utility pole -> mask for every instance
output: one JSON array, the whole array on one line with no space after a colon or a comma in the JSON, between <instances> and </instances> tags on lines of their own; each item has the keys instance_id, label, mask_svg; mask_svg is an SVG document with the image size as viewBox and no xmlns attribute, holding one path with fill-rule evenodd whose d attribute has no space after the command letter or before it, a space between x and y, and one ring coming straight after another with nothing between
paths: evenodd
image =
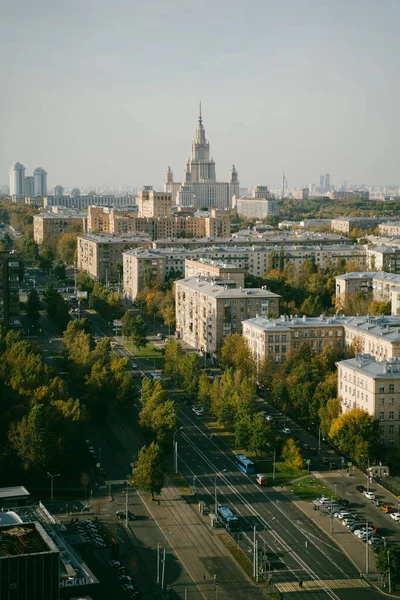
<instances>
[{"instance_id":1,"label":"utility pole","mask_svg":"<svg viewBox=\"0 0 400 600\"><path fill-rule=\"evenodd\" d=\"M160 545L158 542L157 547L157 584L161 583L160 582Z\"/></svg>"},{"instance_id":2,"label":"utility pole","mask_svg":"<svg viewBox=\"0 0 400 600\"><path fill-rule=\"evenodd\" d=\"M255 579L256 575L256 526L254 526L253 533L253 576Z\"/></svg>"},{"instance_id":3,"label":"utility pole","mask_svg":"<svg viewBox=\"0 0 400 600\"><path fill-rule=\"evenodd\" d=\"M367 517L366 526L366 538L365 542L366 550L366 558L365 556L366 562L366 574L370 573L369 572L369 562L368 543L368 537L369 539L368 530L368 519Z\"/></svg>"},{"instance_id":4,"label":"utility pole","mask_svg":"<svg viewBox=\"0 0 400 600\"><path fill-rule=\"evenodd\" d=\"M257 584L259 580L259 568L258 559L259 561L258 552L258 540L256 540L255 543L255 550L256 568L256 580Z\"/></svg>"},{"instance_id":5,"label":"utility pole","mask_svg":"<svg viewBox=\"0 0 400 600\"><path fill-rule=\"evenodd\" d=\"M390 595L391 593L391 577L390 560L390 552L391 551L387 550L388 569L388 589Z\"/></svg>"},{"instance_id":6,"label":"utility pole","mask_svg":"<svg viewBox=\"0 0 400 600\"><path fill-rule=\"evenodd\" d=\"M163 550L162 568L161 587L162 591L164 588L165 571L166 555L166 551L165 546Z\"/></svg>"},{"instance_id":7,"label":"utility pole","mask_svg":"<svg viewBox=\"0 0 400 600\"><path fill-rule=\"evenodd\" d=\"M126 489L126 495L125 512L125 526L128 527L128 484L127 482Z\"/></svg>"},{"instance_id":8,"label":"utility pole","mask_svg":"<svg viewBox=\"0 0 400 600\"><path fill-rule=\"evenodd\" d=\"M273 454L273 483L275 480L276 464L276 451L274 451Z\"/></svg>"},{"instance_id":9,"label":"utility pole","mask_svg":"<svg viewBox=\"0 0 400 600\"><path fill-rule=\"evenodd\" d=\"M174 467L174 471L176 475L178 472L178 448L176 438L176 434L184 428L180 427L174 432L173 437L173 447Z\"/></svg>"},{"instance_id":10,"label":"utility pole","mask_svg":"<svg viewBox=\"0 0 400 600\"><path fill-rule=\"evenodd\" d=\"M48 472L47 471L47 475L51 478L51 500L53 500L54 494L54 486L53 481L55 477L59 477L61 475L59 474L55 474L53 475Z\"/></svg>"}]
</instances>

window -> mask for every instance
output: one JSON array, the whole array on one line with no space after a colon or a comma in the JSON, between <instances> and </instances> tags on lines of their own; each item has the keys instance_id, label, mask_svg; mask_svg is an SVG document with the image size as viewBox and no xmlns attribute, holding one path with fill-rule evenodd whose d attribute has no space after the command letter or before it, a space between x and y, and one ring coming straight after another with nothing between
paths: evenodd
<instances>
[{"instance_id":1,"label":"window","mask_svg":"<svg viewBox=\"0 0 400 600\"><path fill-rule=\"evenodd\" d=\"M275 342L280 342L280 336L279 335L275 335Z\"/></svg>"},{"instance_id":2,"label":"window","mask_svg":"<svg viewBox=\"0 0 400 600\"><path fill-rule=\"evenodd\" d=\"M384 398L380 398L380 406L383 407L384 405Z\"/></svg>"},{"instance_id":3,"label":"window","mask_svg":"<svg viewBox=\"0 0 400 600\"><path fill-rule=\"evenodd\" d=\"M395 425L391 424L389 426L389 434L394 434L394 426Z\"/></svg>"},{"instance_id":4,"label":"window","mask_svg":"<svg viewBox=\"0 0 400 600\"><path fill-rule=\"evenodd\" d=\"M394 413L395 412L391 411L389 413L389 420L394 420Z\"/></svg>"},{"instance_id":5,"label":"window","mask_svg":"<svg viewBox=\"0 0 400 600\"><path fill-rule=\"evenodd\" d=\"M394 398L390 398L389 402L389 406L394 406Z\"/></svg>"},{"instance_id":6,"label":"window","mask_svg":"<svg viewBox=\"0 0 400 600\"><path fill-rule=\"evenodd\" d=\"M381 393L385 393L385 389L384 385L380 385L379 392Z\"/></svg>"},{"instance_id":7,"label":"window","mask_svg":"<svg viewBox=\"0 0 400 600\"><path fill-rule=\"evenodd\" d=\"M275 348L275 353L279 353L280 351L280 346L276 345Z\"/></svg>"},{"instance_id":8,"label":"window","mask_svg":"<svg viewBox=\"0 0 400 600\"><path fill-rule=\"evenodd\" d=\"M384 420L384 416L385 414L384 412L380 412L379 415L379 420Z\"/></svg>"},{"instance_id":9,"label":"window","mask_svg":"<svg viewBox=\"0 0 400 600\"><path fill-rule=\"evenodd\" d=\"M287 352L287 348L286 345L282 345L282 353L286 353Z\"/></svg>"},{"instance_id":10,"label":"window","mask_svg":"<svg viewBox=\"0 0 400 600\"><path fill-rule=\"evenodd\" d=\"M394 384L389 384L389 393L394 393Z\"/></svg>"},{"instance_id":11,"label":"window","mask_svg":"<svg viewBox=\"0 0 400 600\"><path fill-rule=\"evenodd\" d=\"M282 342L286 342L287 341L286 336L287 338L286 334L283 334L282 337Z\"/></svg>"},{"instance_id":12,"label":"window","mask_svg":"<svg viewBox=\"0 0 400 600\"><path fill-rule=\"evenodd\" d=\"M273 335L268 335L268 342L273 342Z\"/></svg>"}]
</instances>

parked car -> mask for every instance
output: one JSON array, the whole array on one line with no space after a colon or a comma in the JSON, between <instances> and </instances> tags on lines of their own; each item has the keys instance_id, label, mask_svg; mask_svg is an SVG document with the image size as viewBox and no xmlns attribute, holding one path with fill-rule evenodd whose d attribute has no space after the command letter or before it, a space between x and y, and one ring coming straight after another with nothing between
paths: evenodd
<instances>
[{"instance_id":1,"label":"parked car","mask_svg":"<svg viewBox=\"0 0 400 600\"><path fill-rule=\"evenodd\" d=\"M392 513L391 512L390 516L393 520L397 522L400 521L400 513L396 512Z\"/></svg>"},{"instance_id":2,"label":"parked car","mask_svg":"<svg viewBox=\"0 0 400 600\"><path fill-rule=\"evenodd\" d=\"M329 459L325 457L321 457L321 459L320 459L322 463L323 464L327 464L325 465L329 464Z\"/></svg>"},{"instance_id":3,"label":"parked car","mask_svg":"<svg viewBox=\"0 0 400 600\"><path fill-rule=\"evenodd\" d=\"M383 512L388 514L391 513L391 509L389 505L385 504L381 504L380 509Z\"/></svg>"},{"instance_id":4,"label":"parked car","mask_svg":"<svg viewBox=\"0 0 400 600\"><path fill-rule=\"evenodd\" d=\"M257 474L256 479L256 483L262 486L263 486L267 485L268 481L266 476L262 474Z\"/></svg>"},{"instance_id":5,"label":"parked car","mask_svg":"<svg viewBox=\"0 0 400 600\"><path fill-rule=\"evenodd\" d=\"M282 429L282 433L286 434L284 435L288 435L292 432L291 431L289 428L285 427Z\"/></svg>"},{"instance_id":6,"label":"parked car","mask_svg":"<svg viewBox=\"0 0 400 600\"><path fill-rule=\"evenodd\" d=\"M344 511L340 512L339 511L338 517L340 520L348 518L354 518L355 514L354 516L353 514L348 512L342 512Z\"/></svg>"},{"instance_id":7,"label":"parked car","mask_svg":"<svg viewBox=\"0 0 400 600\"><path fill-rule=\"evenodd\" d=\"M374 501L374 505L378 507L380 507L382 505L382 501L378 499L375 499Z\"/></svg>"},{"instance_id":8,"label":"parked car","mask_svg":"<svg viewBox=\"0 0 400 600\"><path fill-rule=\"evenodd\" d=\"M126 511L124 510L117 510L115 514L118 519L126 519ZM136 515L129 511L128 512L128 520L131 521L136 519Z\"/></svg>"},{"instance_id":9,"label":"parked car","mask_svg":"<svg viewBox=\"0 0 400 600\"><path fill-rule=\"evenodd\" d=\"M338 501L339 505L341 505L347 508L351 505L351 502L347 499L339 499Z\"/></svg>"},{"instance_id":10,"label":"parked car","mask_svg":"<svg viewBox=\"0 0 400 600\"><path fill-rule=\"evenodd\" d=\"M274 420L272 416L270 415L264 415L264 417L267 421L272 422Z\"/></svg>"},{"instance_id":11,"label":"parked car","mask_svg":"<svg viewBox=\"0 0 400 600\"><path fill-rule=\"evenodd\" d=\"M202 406L194 406L192 409L193 412L198 416L202 416L204 413L204 407Z\"/></svg>"},{"instance_id":12,"label":"parked car","mask_svg":"<svg viewBox=\"0 0 400 600\"><path fill-rule=\"evenodd\" d=\"M356 488L360 493L364 493L366 490L366 489L363 485L360 485L356 486Z\"/></svg>"},{"instance_id":13,"label":"parked car","mask_svg":"<svg viewBox=\"0 0 400 600\"><path fill-rule=\"evenodd\" d=\"M329 470L336 470L337 468L337 467L336 463L332 462L330 462L329 465Z\"/></svg>"},{"instance_id":14,"label":"parked car","mask_svg":"<svg viewBox=\"0 0 400 600\"><path fill-rule=\"evenodd\" d=\"M375 495L374 493L369 491L365 491L364 494L366 498L370 500L374 500L375 499Z\"/></svg>"}]
</instances>

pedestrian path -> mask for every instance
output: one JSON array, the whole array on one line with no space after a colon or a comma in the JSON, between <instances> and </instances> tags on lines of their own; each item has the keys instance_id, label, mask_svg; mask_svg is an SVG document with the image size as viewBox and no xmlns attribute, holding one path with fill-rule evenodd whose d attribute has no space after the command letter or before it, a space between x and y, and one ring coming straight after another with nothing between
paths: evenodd
<instances>
[{"instance_id":1,"label":"pedestrian path","mask_svg":"<svg viewBox=\"0 0 400 600\"><path fill-rule=\"evenodd\" d=\"M300 592L315 591L331 589L339 589L362 588L369 587L368 583L363 579L333 579L329 580L319 580L303 581L303 586L300 588L298 580L284 583L276 583L275 586L279 592L283 593L294 592Z\"/></svg>"}]
</instances>

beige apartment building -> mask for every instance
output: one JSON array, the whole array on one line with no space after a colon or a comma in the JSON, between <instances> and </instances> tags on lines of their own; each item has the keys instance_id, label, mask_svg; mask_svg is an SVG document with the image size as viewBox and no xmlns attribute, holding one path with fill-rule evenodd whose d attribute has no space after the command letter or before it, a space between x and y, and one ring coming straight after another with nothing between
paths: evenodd
<instances>
[{"instance_id":1,"label":"beige apartment building","mask_svg":"<svg viewBox=\"0 0 400 600\"><path fill-rule=\"evenodd\" d=\"M236 267L223 262L205 258L201 258L198 260L185 259L185 278L190 278L194 277L203 278L209 278L217 280L236 281L236 287L245 287L245 272L244 268Z\"/></svg>"},{"instance_id":2,"label":"beige apartment building","mask_svg":"<svg viewBox=\"0 0 400 600\"><path fill-rule=\"evenodd\" d=\"M243 334L255 359L260 363L264 362L267 357L272 357L275 362L284 362L289 351L298 347L303 343L308 343L315 352L320 352L326 347L335 347L340 349L344 348L344 336L343 319L327 317L312 318L304 316L299 318L295 317L282 316L278 319L271 319L260 316L242 321Z\"/></svg>"},{"instance_id":3,"label":"beige apartment building","mask_svg":"<svg viewBox=\"0 0 400 600\"><path fill-rule=\"evenodd\" d=\"M372 300L389 303L392 298L392 290L396 287L400 285L400 275L378 271L371 271L369 272L358 272L346 273L335 278L336 284L336 299L341 302L345 301L350 295L362 292L366 294L371 294Z\"/></svg>"},{"instance_id":4,"label":"beige apartment building","mask_svg":"<svg viewBox=\"0 0 400 600\"><path fill-rule=\"evenodd\" d=\"M78 269L87 273L93 279L97 281L118 281L120 277L119 269L123 263L122 254L129 249L139 247L151 247L151 243L150 239L143 236L138 236L134 234L85 234L77 236L77 262Z\"/></svg>"},{"instance_id":5,"label":"beige apartment building","mask_svg":"<svg viewBox=\"0 0 400 600\"><path fill-rule=\"evenodd\" d=\"M264 289L247 289L236 287L236 282L208 280L192 277L175 282L176 304L176 336L197 350L214 353L221 345L225 336L232 333L241 333L243 320L261 314L266 316L270 314L279 315L279 300L280 296Z\"/></svg>"},{"instance_id":6,"label":"beige apartment building","mask_svg":"<svg viewBox=\"0 0 400 600\"><path fill-rule=\"evenodd\" d=\"M385 222L378 225L379 233L380 235L395 236L400 236L400 222L398 221L393 221L391 222Z\"/></svg>"},{"instance_id":7,"label":"beige apartment building","mask_svg":"<svg viewBox=\"0 0 400 600\"><path fill-rule=\"evenodd\" d=\"M258 317L243 321L243 336L247 339L250 349L257 360L261 362L268 356L272 357L275 362L283 362L291 349L298 348L301 343L307 342L314 351L320 351L325 347L347 348L354 346L358 352L371 354L379 361L391 360L400 357L400 316L362 317L295 317L281 316L280 319L269 319Z\"/></svg>"},{"instance_id":8,"label":"beige apartment building","mask_svg":"<svg viewBox=\"0 0 400 600\"><path fill-rule=\"evenodd\" d=\"M87 217L86 213L71 212L71 213L66 212L64 213L41 213L33 216L33 231L34 239L37 244L41 244L48 238L65 233L80 233L86 231L86 223Z\"/></svg>"},{"instance_id":9,"label":"beige apartment building","mask_svg":"<svg viewBox=\"0 0 400 600\"><path fill-rule=\"evenodd\" d=\"M396 246L369 246L366 251L366 266L373 271L384 271L395 274L400 273L400 247Z\"/></svg>"},{"instance_id":10,"label":"beige apartment building","mask_svg":"<svg viewBox=\"0 0 400 600\"><path fill-rule=\"evenodd\" d=\"M140 190L137 199L137 203L139 211L138 217L153 217L157 218L162 217L167 217L172 215L172 198L171 193L163 191L161 192L156 191L150 186L144 186L142 190Z\"/></svg>"},{"instance_id":11,"label":"beige apartment building","mask_svg":"<svg viewBox=\"0 0 400 600\"><path fill-rule=\"evenodd\" d=\"M390 446L399 446L400 437L400 362L396 361L377 362L375 358L367 354L361 354L352 359L337 362L338 374L338 395L341 400L341 405L343 413L359 407L369 413L374 419L379 421L379 429L382 440Z\"/></svg>"},{"instance_id":12,"label":"beige apartment building","mask_svg":"<svg viewBox=\"0 0 400 600\"><path fill-rule=\"evenodd\" d=\"M379 226L386 219L383 217L344 217L342 218L332 219L331 226L332 231L348 235L353 229L359 229L363 230L375 228Z\"/></svg>"},{"instance_id":13,"label":"beige apartment building","mask_svg":"<svg viewBox=\"0 0 400 600\"><path fill-rule=\"evenodd\" d=\"M122 256L123 260L123 292L126 299L133 302L141 290L152 285L161 285L165 282L166 274L166 266L167 258L166 254L149 249L138 248L124 252Z\"/></svg>"}]
</instances>

